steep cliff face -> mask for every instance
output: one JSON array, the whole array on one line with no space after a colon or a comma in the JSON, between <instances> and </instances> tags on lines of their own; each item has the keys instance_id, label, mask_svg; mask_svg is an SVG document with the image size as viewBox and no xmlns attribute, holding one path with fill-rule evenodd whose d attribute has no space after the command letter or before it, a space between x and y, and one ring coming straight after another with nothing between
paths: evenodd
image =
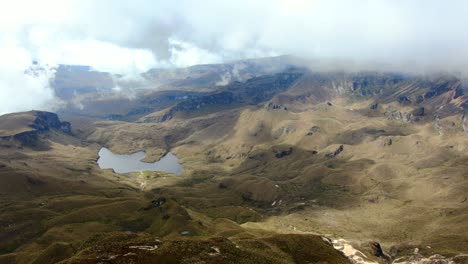
<instances>
[{"instance_id":1,"label":"steep cliff face","mask_svg":"<svg viewBox=\"0 0 468 264\"><path fill-rule=\"evenodd\" d=\"M0 116L0 140L16 141L27 147L36 147L39 143L39 135L51 130L55 130L67 134L72 134L70 122L62 122L55 113L40 111L29 111L31 112L14 113Z\"/></svg>"},{"instance_id":2,"label":"steep cliff face","mask_svg":"<svg viewBox=\"0 0 468 264\"><path fill-rule=\"evenodd\" d=\"M61 122L56 113L47 112L35 111L34 113L36 117L34 121L31 125L32 128L40 132L47 131L51 129L56 129L68 134L71 134L71 124L68 122Z\"/></svg>"}]
</instances>

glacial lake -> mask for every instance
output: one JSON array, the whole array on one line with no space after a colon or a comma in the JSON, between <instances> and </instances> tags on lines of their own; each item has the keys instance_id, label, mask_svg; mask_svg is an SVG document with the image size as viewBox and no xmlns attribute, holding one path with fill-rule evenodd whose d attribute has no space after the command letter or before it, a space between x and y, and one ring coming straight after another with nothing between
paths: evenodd
<instances>
[{"instance_id":1,"label":"glacial lake","mask_svg":"<svg viewBox=\"0 0 468 264\"><path fill-rule=\"evenodd\" d=\"M101 169L112 169L118 173L124 173L144 171L160 171L172 173L178 175L182 173L183 168L178 159L175 155L169 152L158 161L153 163L149 163L140 161L146 157L146 153L142 151L130 154L115 154L108 149L103 147L100 150L98 154L99 158L97 162Z\"/></svg>"}]
</instances>

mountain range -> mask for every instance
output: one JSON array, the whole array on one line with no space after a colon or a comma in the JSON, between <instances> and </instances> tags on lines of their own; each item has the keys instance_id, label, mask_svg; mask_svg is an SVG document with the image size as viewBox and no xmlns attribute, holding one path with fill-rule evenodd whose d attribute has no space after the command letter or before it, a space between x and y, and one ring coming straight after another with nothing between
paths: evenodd
<instances>
[{"instance_id":1,"label":"mountain range","mask_svg":"<svg viewBox=\"0 0 468 264\"><path fill-rule=\"evenodd\" d=\"M153 69L133 79L94 70L85 66L59 65L50 83L62 105L56 112L33 111L0 115L0 263L363 263L467 263L468 232L468 86L465 79L455 74L352 70L335 64L302 60L288 56L275 57L171 69ZM178 157L184 169L180 176L164 172L149 171L118 174L111 169L101 170L96 162L100 147L108 147L113 153L124 154L146 151L145 162L156 162L170 151Z\"/></svg>"}]
</instances>

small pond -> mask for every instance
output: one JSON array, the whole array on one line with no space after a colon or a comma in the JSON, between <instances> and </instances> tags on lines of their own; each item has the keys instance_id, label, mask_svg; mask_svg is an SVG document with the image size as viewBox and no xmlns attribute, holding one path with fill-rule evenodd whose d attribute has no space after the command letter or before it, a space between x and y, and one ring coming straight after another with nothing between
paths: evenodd
<instances>
[{"instance_id":1,"label":"small pond","mask_svg":"<svg viewBox=\"0 0 468 264\"><path fill-rule=\"evenodd\" d=\"M169 152L158 161L153 163L149 163L140 161L146 157L146 153L142 151L130 154L116 154L112 153L109 149L105 148L101 148L99 152L99 158L97 162L101 169L112 169L118 173L124 173L144 171L160 171L172 173L178 175L182 173L183 168L178 159L175 155Z\"/></svg>"}]
</instances>

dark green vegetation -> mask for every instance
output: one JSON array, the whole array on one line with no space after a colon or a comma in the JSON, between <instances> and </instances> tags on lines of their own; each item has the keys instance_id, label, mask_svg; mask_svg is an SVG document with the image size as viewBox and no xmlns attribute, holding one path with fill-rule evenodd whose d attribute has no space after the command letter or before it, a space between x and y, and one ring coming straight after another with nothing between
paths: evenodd
<instances>
[{"instance_id":1,"label":"dark green vegetation","mask_svg":"<svg viewBox=\"0 0 468 264\"><path fill-rule=\"evenodd\" d=\"M468 251L468 202L466 197L468 170L468 130L464 116L468 99L463 83L454 77L443 75L425 77L394 73L372 73L314 72L279 58L257 62L246 61L236 78L232 79L235 65L202 65L186 69L149 71L145 76L147 83L140 83L138 87L153 86L164 90L138 90L131 99L97 86L100 96L93 91L84 91L60 111L62 119L70 120L73 130L54 115L37 112L0 116L0 263L196 263L348 263L348 259L317 234L337 239L343 238L366 255L365 260L382 263L402 257L416 259L439 253L461 264L467 259L459 255ZM120 174L97 168L97 150L104 145L117 154L146 150L148 160L156 160L168 150L176 154L185 166L181 177L159 172ZM384 253L379 254L369 241L379 241ZM25 132L34 136L24 138L15 136ZM85 108L73 106L78 100Z\"/></svg>"}]
</instances>

